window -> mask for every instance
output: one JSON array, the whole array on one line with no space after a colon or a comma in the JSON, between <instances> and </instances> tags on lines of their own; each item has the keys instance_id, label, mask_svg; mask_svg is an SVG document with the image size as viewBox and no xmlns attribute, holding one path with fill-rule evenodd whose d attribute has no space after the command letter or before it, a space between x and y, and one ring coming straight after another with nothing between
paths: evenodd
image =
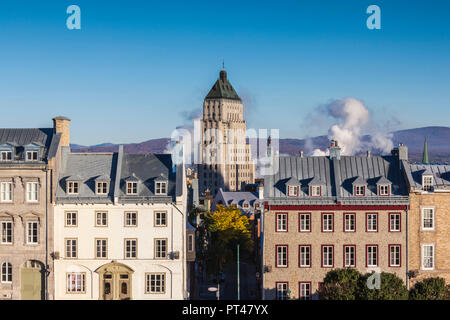
<instances>
[{"instance_id":1,"label":"window","mask_svg":"<svg viewBox=\"0 0 450 320\"><path fill-rule=\"evenodd\" d=\"M136 195L137 193L137 182L127 182L127 192L125 192L129 195Z\"/></svg>"},{"instance_id":2,"label":"window","mask_svg":"<svg viewBox=\"0 0 450 320\"><path fill-rule=\"evenodd\" d=\"M125 226L128 227L136 227L137 225L137 212L125 212Z\"/></svg>"},{"instance_id":3,"label":"window","mask_svg":"<svg viewBox=\"0 0 450 320\"><path fill-rule=\"evenodd\" d=\"M389 195L389 185L379 185L379 189L378 189L380 197L381 196L385 196Z\"/></svg>"},{"instance_id":4,"label":"window","mask_svg":"<svg viewBox=\"0 0 450 320\"><path fill-rule=\"evenodd\" d=\"M356 258L355 260L356 254L356 246L354 245L344 245L343 250L344 248L344 267L355 267L356 265Z\"/></svg>"},{"instance_id":5,"label":"window","mask_svg":"<svg viewBox=\"0 0 450 320\"><path fill-rule=\"evenodd\" d=\"M86 279L85 273L67 273L67 293L85 293L86 287L85 285Z\"/></svg>"},{"instance_id":6,"label":"window","mask_svg":"<svg viewBox=\"0 0 450 320\"><path fill-rule=\"evenodd\" d=\"M77 258L77 239L67 239L65 240L66 244L66 258Z\"/></svg>"},{"instance_id":7,"label":"window","mask_svg":"<svg viewBox=\"0 0 450 320\"><path fill-rule=\"evenodd\" d=\"M0 151L0 161L12 161L12 152L10 151Z\"/></svg>"},{"instance_id":8,"label":"window","mask_svg":"<svg viewBox=\"0 0 450 320\"><path fill-rule=\"evenodd\" d=\"M36 182L28 182L26 185L26 198L27 202L37 202L38 200L38 183Z\"/></svg>"},{"instance_id":9,"label":"window","mask_svg":"<svg viewBox=\"0 0 450 320\"><path fill-rule=\"evenodd\" d=\"M108 193L108 182L97 182L96 185L96 193L99 195L104 195Z\"/></svg>"},{"instance_id":10,"label":"window","mask_svg":"<svg viewBox=\"0 0 450 320\"><path fill-rule=\"evenodd\" d=\"M288 186L288 196L293 197L299 196L298 195L298 186Z\"/></svg>"},{"instance_id":11,"label":"window","mask_svg":"<svg viewBox=\"0 0 450 320\"><path fill-rule=\"evenodd\" d=\"M354 188L354 192L355 196L364 196L365 194L365 186L363 185L356 185Z\"/></svg>"},{"instance_id":12,"label":"window","mask_svg":"<svg viewBox=\"0 0 450 320\"><path fill-rule=\"evenodd\" d=\"M125 239L125 258L128 259L135 259L137 256L137 239Z\"/></svg>"},{"instance_id":13,"label":"window","mask_svg":"<svg viewBox=\"0 0 450 320\"><path fill-rule=\"evenodd\" d=\"M76 182L71 181L67 182L67 193L70 194L78 194L79 192L79 182Z\"/></svg>"},{"instance_id":14,"label":"window","mask_svg":"<svg viewBox=\"0 0 450 320\"><path fill-rule=\"evenodd\" d=\"M289 297L287 296L288 292L288 282L277 282L276 285L276 299L279 300L285 300Z\"/></svg>"},{"instance_id":15,"label":"window","mask_svg":"<svg viewBox=\"0 0 450 320\"><path fill-rule=\"evenodd\" d=\"M288 230L288 217L287 213L277 213L276 216L276 232L287 232Z\"/></svg>"},{"instance_id":16,"label":"window","mask_svg":"<svg viewBox=\"0 0 450 320\"><path fill-rule=\"evenodd\" d=\"M376 232L379 230L377 229L378 223L378 214L376 213L366 213L366 231L369 232Z\"/></svg>"},{"instance_id":17,"label":"window","mask_svg":"<svg viewBox=\"0 0 450 320\"><path fill-rule=\"evenodd\" d=\"M10 182L1 182L0 187L0 201L3 202L11 202L12 200L12 183Z\"/></svg>"},{"instance_id":18,"label":"window","mask_svg":"<svg viewBox=\"0 0 450 320\"><path fill-rule=\"evenodd\" d=\"M367 245L366 248L366 267L377 267L378 265L378 246L376 245Z\"/></svg>"},{"instance_id":19,"label":"window","mask_svg":"<svg viewBox=\"0 0 450 320\"><path fill-rule=\"evenodd\" d=\"M167 257L167 239L155 239L155 258L158 259L163 259Z\"/></svg>"},{"instance_id":20,"label":"window","mask_svg":"<svg viewBox=\"0 0 450 320\"><path fill-rule=\"evenodd\" d=\"M95 240L96 252L96 258L102 259L103 258L107 258L107 239L97 239Z\"/></svg>"},{"instance_id":21,"label":"window","mask_svg":"<svg viewBox=\"0 0 450 320\"><path fill-rule=\"evenodd\" d=\"M288 265L288 246L286 245L277 245L275 246L276 252L276 267L287 267Z\"/></svg>"},{"instance_id":22,"label":"window","mask_svg":"<svg viewBox=\"0 0 450 320\"><path fill-rule=\"evenodd\" d=\"M311 196L314 197L320 197L321 195L321 186L312 186L310 187L311 192Z\"/></svg>"},{"instance_id":23,"label":"window","mask_svg":"<svg viewBox=\"0 0 450 320\"><path fill-rule=\"evenodd\" d=\"M300 245L299 248L299 267L311 267L311 245Z\"/></svg>"},{"instance_id":24,"label":"window","mask_svg":"<svg viewBox=\"0 0 450 320\"><path fill-rule=\"evenodd\" d=\"M356 230L356 215L353 213L345 213L344 216L344 232L355 232Z\"/></svg>"},{"instance_id":25,"label":"window","mask_svg":"<svg viewBox=\"0 0 450 320\"><path fill-rule=\"evenodd\" d=\"M322 245L321 249L322 253L322 267L333 267L334 265L334 260L333 253L334 249L333 245Z\"/></svg>"},{"instance_id":26,"label":"window","mask_svg":"<svg viewBox=\"0 0 450 320\"><path fill-rule=\"evenodd\" d=\"M167 212L163 211L159 212L155 212L155 226L158 227L163 227L167 226Z\"/></svg>"},{"instance_id":27,"label":"window","mask_svg":"<svg viewBox=\"0 0 450 320\"><path fill-rule=\"evenodd\" d=\"M0 243L3 244L12 244L13 226L13 225L12 221L2 221L0 226L1 228L1 241Z\"/></svg>"},{"instance_id":28,"label":"window","mask_svg":"<svg viewBox=\"0 0 450 320\"><path fill-rule=\"evenodd\" d=\"M29 161L38 161L38 151L26 151L26 160Z\"/></svg>"},{"instance_id":29,"label":"window","mask_svg":"<svg viewBox=\"0 0 450 320\"><path fill-rule=\"evenodd\" d=\"M167 193L167 182L156 182L155 194L158 195L166 195Z\"/></svg>"},{"instance_id":30,"label":"window","mask_svg":"<svg viewBox=\"0 0 450 320\"><path fill-rule=\"evenodd\" d=\"M389 266L392 267L400 267L401 265L401 246L399 245L389 245Z\"/></svg>"},{"instance_id":31,"label":"window","mask_svg":"<svg viewBox=\"0 0 450 320\"><path fill-rule=\"evenodd\" d=\"M310 232L311 230L311 214L309 213L300 213L299 216L299 231L302 232Z\"/></svg>"},{"instance_id":32,"label":"window","mask_svg":"<svg viewBox=\"0 0 450 320\"><path fill-rule=\"evenodd\" d=\"M37 244L38 242L38 222L32 221L34 222L27 222L27 244Z\"/></svg>"},{"instance_id":33,"label":"window","mask_svg":"<svg viewBox=\"0 0 450 320\"><path fill-rule=\"evenodd\" d=\"M194 235L190 234L188 236L188 245L187 243L188 250L189 252L193 252L194 250Z\"/></svg>"},{"instance_id":34,"label":"window","mask_svg":"<svg viewBox=\"0 0 450 320\"><path fill-rule=\"evenodd\" d=\"M302 300L310 300L311 298L311 282L300 282L299 285L299 298Z\"/></svg>"},{"instance_id":35,"label":"window","mask_svg":"<svg viewBox=\"0 0 450 320\"><path fill-rule=\"evenodd\" d=\"M65 226L68 227L73 227L77 226L77 212L66 212L65 215L66 215L65 220Z\"/></svg>"},{"instance_id":36,"label":"window","mask_svg":"<svg viewBox=\"0 0 450 320\"><path fill-rule=\"evenodd\" d=\"M165 273L147 273L146 276L146 293L160 294L164 294L165 292Z\"/></svg>"},{"instance_id":37,"label":"window","mask_svg":"<svg viewBox=\"0 0 450 320\"><path fill-rule=\"evenodd\" d=\"M424 191L431 191L433 183L433 176L429 175L423 175L422 178L422 186Z\"/></svg>"},{"instance_id":38,"label":"window","mask_svg":"<svg viewBox=\"0 0 450 320\"><path fill-rule=\"evenodd\" d=\"M392 232L400 232L401 230L401 214L399 213L390 213L389 216L389 231Z\"/></svg>"},{"instance_id":39,"label":"window","mask_svg":"<svg viewBox=\"0 0 450 320\"><path fill-rule=\"evenodd\" d=\"M434 269L434 244L423 244L422 247L422 269L425 270L430 270Z\"/></svg>"},{"instance_id":40,"label":"window","mask_svg":"<svg viewBox=\"0 0 450 320\"><path fill-rule=\"evenodd\" d=\"M422 208L422 230L434 230L434 208Z\"/></svg>"},{"instance_id":41,"label":"window","mask_svg":"<svg viewBox=\"0 0 450 320\"><path fill-rule=\"evenodd\" d=\"M107 224L108 216L108 212L104 211L94 213L96 214L95 226L100 227L106 227L108 223Z\"/></svg>"},{"instance_id":42,"label":"window","mask_svg":"<svg viewBox=\"0 0 450 320\"><path fill-rule=\"evenodd\" d=\"M333 214L334 213L322 213L322 232L333 232L334 227Z\"/></svg>"},{"instance_id":43,"label":"window","mask_svg":"<svg viewBox=\"0 0 450 320\"><path fill-rule=\"evenodd\" d=\"M12 283L12 264L8 262L4 262L2 265L1 270L1 282L4 283Z\"/></svg>"}]
</instances>

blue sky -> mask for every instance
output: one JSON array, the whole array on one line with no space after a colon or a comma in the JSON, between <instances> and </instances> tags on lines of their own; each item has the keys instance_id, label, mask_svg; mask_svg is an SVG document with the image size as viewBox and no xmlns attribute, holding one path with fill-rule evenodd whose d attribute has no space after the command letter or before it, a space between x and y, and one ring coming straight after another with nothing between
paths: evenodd
<instances>
[{"instance_id":1,"label":"blue sky","mask_svg":"<svg viewBox=\"0 0 450 320\"><path fill-rule=\"evenodd\" d=\"M450 34L450 1L322 1L138 1L134 0L122 1L41 1L1 0L0 5L0 111L0 127L49 127L53 116L62 115L72 118L71 134L72 142L82 144L139 142L153 138L168 137L177 125L188 124L182 114L200 108L204 97L218 76L223 58L231 83L246 102L248 126L256 128L281 128L280 136L301 138L326 133L327 127L305 126L305 119L318 106L336 98L354 97L363 101L373 112L375 121L395 123L399 129L435 125L450 126ZM76 3L81 9L82 30L67 30L66 25L66 7ZM381 30L366 29L366 7L376 3L381 9Z\"/></svg>"}]
</instances>

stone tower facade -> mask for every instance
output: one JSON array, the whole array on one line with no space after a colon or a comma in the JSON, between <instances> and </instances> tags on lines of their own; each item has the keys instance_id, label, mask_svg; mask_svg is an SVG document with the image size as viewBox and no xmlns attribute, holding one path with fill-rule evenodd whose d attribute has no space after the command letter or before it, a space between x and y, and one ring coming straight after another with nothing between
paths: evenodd
<instances>
[{"instance_id":1,"label":"stone tower facade","mask_svg":"<svg viewBox=\"0 0 450 320\"><path fill-rule=\"evenodd\" d=\"M239 191L243 190L245 185L254 183L255 175L255 170L251 155L251 150L250 146L246 141L246 122L243 117L243 107L242 100L237 94L228 80L226 70L221 70L219 79L215 83L204 100L203 107L203 118L201 122L202 135L201 150L201 163L198 169L200 184L200 191L204 192L209 189L213 195L217 194L220 188L231 191Z\"/></svg>"}]
</instances>

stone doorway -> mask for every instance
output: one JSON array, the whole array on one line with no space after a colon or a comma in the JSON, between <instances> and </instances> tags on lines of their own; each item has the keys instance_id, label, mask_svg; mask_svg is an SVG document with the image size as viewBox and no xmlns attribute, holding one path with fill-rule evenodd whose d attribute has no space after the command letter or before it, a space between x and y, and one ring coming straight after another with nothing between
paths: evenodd
<instances>
[{"instance_id":1,"label":"stone doorway","mask_svg":"<svg viewBox=\"0 0 450 320\"><path fill-rule=\"evenodd\" d=\"M99 292L99 300L128 300L132 299L131 289L132 281L132 276L134 272L131 268L121 263L112 262L102 266L95 271L99 274L100 285Z\"/></svg>"}]
</instances>

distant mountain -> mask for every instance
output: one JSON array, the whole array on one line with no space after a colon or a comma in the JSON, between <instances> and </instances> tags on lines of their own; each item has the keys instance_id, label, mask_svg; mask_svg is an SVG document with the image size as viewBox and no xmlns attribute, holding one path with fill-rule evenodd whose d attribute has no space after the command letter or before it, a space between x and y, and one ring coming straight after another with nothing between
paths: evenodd
<instances>
[{"instance_id":1,"label":"distant mountain","mask_svg":"<svg viewBox=\"0 0 450 320\"><path fill-rule=\"evenodd\" d=\"M409 156L410 160L420 162L422 157L424 138L427 137L429 156L431 162L450 162L450 127L424 127L420 128L401 130L393 132L393 139L394 145L398 145L398 143L402 143L408 146ZM280 154L298 155L300 150L306 151L318 148L324 150L330 145L327 136L318 136L307 139L280 139L279 144ZM151 139L141 143L124 144L124 153L163 153L170 139L169 138ZM119 150L117 144L106 143L101 145L89 146L71 145L72 151L77 152L111 152ZM370 136L364 136L363 139L368 139Z\"/></svg>"}]
</instances>

